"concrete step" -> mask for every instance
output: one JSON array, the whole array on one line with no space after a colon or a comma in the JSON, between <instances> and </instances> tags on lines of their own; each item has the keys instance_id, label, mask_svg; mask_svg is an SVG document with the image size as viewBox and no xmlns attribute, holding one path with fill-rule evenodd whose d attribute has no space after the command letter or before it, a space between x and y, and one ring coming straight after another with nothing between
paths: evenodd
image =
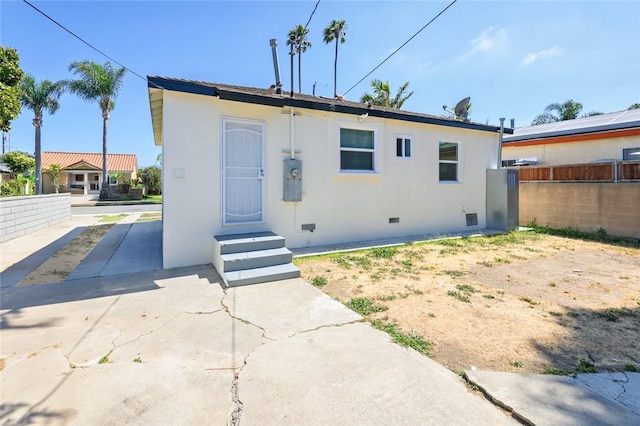
<instances>
[{"instance_id":1,"label":"concrete step","mask_svg":"<svg viewBox=\"0 0 640 426\"><path fill-rule=\"evenodd\" d=\"M239 286L295 278L300 277L300 270L291 263L286 264L238 271L227 272L223 274L223 279L229 287Z\"/></svg>"},{"instance_id":2,"label":"concrete step","mask_svg":"<svg viewBox=\"0 0 640 426\"><path fill-rule=\"evenodd\" d=\"M292 259L292 252L285 247L280 248L254 251L227 254L221 255L223 263L223 270L225 273L234 271L259 268L264 267L291 263Z\"/></svg>"},{"instance_id":3,"label":"concrete step","mask_svg":"<svg viewBox=\"0 0 640 426\"><path fill-rule=\"evenodd\" d=\"M285 239L271 232L263 232L259 233L243 234L217 236L214 237L219 248L219 255L245 252L280 248L285 246Z\"/></svg>"}]
</instances>

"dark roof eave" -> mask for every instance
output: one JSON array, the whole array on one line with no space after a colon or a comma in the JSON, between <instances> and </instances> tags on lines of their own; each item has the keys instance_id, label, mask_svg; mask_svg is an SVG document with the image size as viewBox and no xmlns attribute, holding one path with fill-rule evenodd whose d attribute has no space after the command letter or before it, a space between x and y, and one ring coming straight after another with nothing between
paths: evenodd
<instances>
[{"instance_id":1,"label":"dark roof eave","mask_svg":"<svg viewBox=\"0 0 640 426\"><path fill-rule=\"evenodd\" d=\"M195 82L176 80L159 77L148 77L148 88L161 89L208 96L216 96L223 100L227 100L239 102L278 107L296 107L322 111L355 114L362 114L367 113L373 117L392 119L420 123L475 130L494 132L500 131L500 127L437 118L393 110L373 109L340 104L340 101L332 102L318 102L292 97L274 97L222 89L214 86L208 86ZM513 129L505 128L503 133L508 134L513 133Z\"/></svg>"}]
</instances>

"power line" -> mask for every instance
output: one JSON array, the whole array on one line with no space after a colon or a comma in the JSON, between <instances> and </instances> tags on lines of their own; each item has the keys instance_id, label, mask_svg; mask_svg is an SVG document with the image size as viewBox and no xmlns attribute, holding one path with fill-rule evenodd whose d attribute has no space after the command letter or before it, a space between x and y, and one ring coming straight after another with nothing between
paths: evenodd
<instances>
[{"instance_id":1,"label":"power line","mask_svg":"<svg viewBox=\"0 0 640 426\"><path fill-rule=\"evenodd\" d=\"M83 43L103 56L145 81L147 81L147 79L111 57L82 38L61 24L41 10L32 4L27 0L23 0L24 4L25 3L59 27Z\"/></svg>"},{"instance_id":2,"label":"power line","mask_svg":"<svg viewBox=\"0 0 640 426\"><path fill-rule=\"evenodd\" d=\"M368 73L344 93L345 96L348 93L358 85L375 71L381 66L396 53L400 50L421 32L439 17L453 5L458 1L454 0L440 12L407 40Z\"/></svg>"},{"instance_id":3,"label":"power line","mask_svg":"<svg viewBox=\"0 0 640 426\"><path fill-rule=\"evenodd\" d=\"M314 8L304 28L306 30L314 14L315 13L320 2L320 0L318 0L316 3Z\"/></svg>"}]
</instances>

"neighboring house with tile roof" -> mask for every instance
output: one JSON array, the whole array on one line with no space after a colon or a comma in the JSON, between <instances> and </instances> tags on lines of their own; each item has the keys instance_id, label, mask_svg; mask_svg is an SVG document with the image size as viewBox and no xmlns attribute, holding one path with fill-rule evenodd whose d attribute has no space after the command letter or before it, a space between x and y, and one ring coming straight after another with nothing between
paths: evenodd
<instances>
[{"instance_id":1,"label":"neighboring house with tile roof","mask_svg":"<svg viewBox=\"0 0 640 426\"><path fill-rule=\"evenodd\" d=\"M520 165L553 165L580 164L606 160L627 161L640 160L640 108L611 113L539 125L516 128L512 134L504 137L502 156L503 166Z\"/></svg>"},{"instance_id":2,"label":"neighboring house with tile roof","mask_svg":"<svg viewBox=\"0 0 640 426\"><path fill-rule=\"evenodd\" d=\"M55 189L49 171L51 164L57 164L60 169L59 181L61 192L67 192L83 194L99 193L102 185L102 169L103 155L98 153L54 152L43 151L42 155L43 187L44 193L54 193ZM109 175L109 184L114 186L137 178L137 158L135 154L107 154L107 167Z\"/></svg>"},{"instance_id":3,"label":"neighboring house with tile roof","mask_svg":"<svg viewBox=\"0 0 640 426\"><path fill-rule=\"evenodd\" d=\"M500 127L310 95L281 93L271 90L161 77L147 77L155 145L162 146L163 168L163 263L165 268L212 263L218 268L219 258L213 240L214 236L270 231L285 237L287 247L296 248L388 238L485 229L487 225L487 170L497 167Z\"/></svg>"}]
</instances>

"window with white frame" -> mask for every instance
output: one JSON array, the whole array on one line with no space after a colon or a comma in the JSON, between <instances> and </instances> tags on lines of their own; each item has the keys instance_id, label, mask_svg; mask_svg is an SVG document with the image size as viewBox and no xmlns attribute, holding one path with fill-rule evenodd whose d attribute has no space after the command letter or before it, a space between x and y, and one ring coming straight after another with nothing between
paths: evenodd
<instances>
[{"instance_id":1,"label":"window with white frame","mask_svg":"<svg viewBox=\"0 0 640 426\"><path fill-rule=\"evenodd\" d=\"M459 150L458 143L444 142L439 142L439 181L458 181L458 172Z\"/></svg>"},{"instance_id":2,"label":"window with white frame","mask_svg":"<svg viewBox=\"0 0 640 426\"><path fill-rule=\"evenodd\" d=\"M400 158L408 158L412 156L411 146L412 140L411 136L402 136L398 135L396 138L396 156Z\"/></svg>"},{"instance_id":3,"label":"window with white frame","mask_svg":"<svg viewBox=\"0 0 640 426\"><path fill-rule=\"evenodd\" d=\"M623 149L623 160L627 161L634 160L640 160L640 147L636 147L638 148L633 148Z\"/></svg>"},{"instance_id":4,"label":"window with white frame","mask_svg":"<svg viewBox=\"0 0 640 426\"><path fill-rule=\"evenodd\" d=\"M375 132L371 130L364 130L340 128L340 171L375 171Z\"/></svg>"}]
</instances>

